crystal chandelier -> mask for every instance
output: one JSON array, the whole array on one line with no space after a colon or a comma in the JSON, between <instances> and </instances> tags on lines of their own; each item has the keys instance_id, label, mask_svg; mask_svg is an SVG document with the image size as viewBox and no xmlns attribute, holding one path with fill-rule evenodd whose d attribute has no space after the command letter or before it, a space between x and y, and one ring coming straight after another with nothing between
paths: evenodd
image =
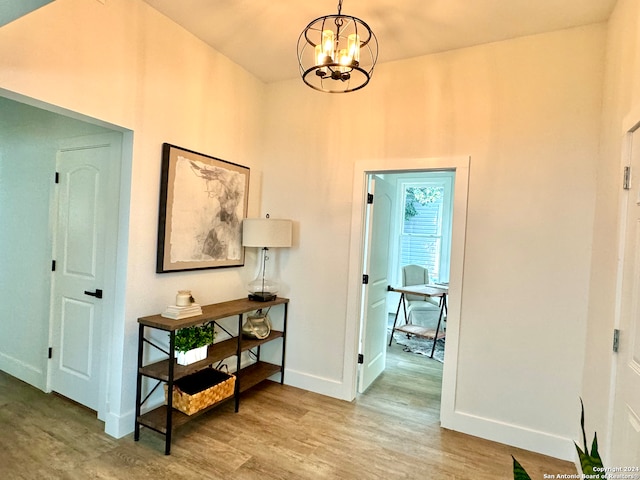
<instances>
[{"instance_id":1,"label":"crystal chandelier","mask_svg":"<svg viewBox=\"0 0 640 480\"><path fill-rule=\"evenodd\" d=\"M300 73L304 82L313 89L329 93L344 93L362 89L370 80L378 57L378 45L376 37L367 24L356 17L341 14L342 0L338 1L338 13L317 18L310 23L299 36L297 50Z\"/></svg>"}]
</instances>

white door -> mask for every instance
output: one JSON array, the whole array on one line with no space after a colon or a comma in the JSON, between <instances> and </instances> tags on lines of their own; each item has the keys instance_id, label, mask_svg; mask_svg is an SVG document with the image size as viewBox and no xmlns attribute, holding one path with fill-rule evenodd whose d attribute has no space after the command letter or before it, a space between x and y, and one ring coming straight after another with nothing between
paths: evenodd
<instances>
[{"instance_id":1,"label":"white door","mask_svg":"<svg viewBox=\"0 0 640 480\"><path fill-rule=\"evenodd\" d=\"M623 256L620 316L620 338L616 379L611 456L611 466L640 467L640 129L629 133L627 138L628 142L626 146L631 167L631 177L630 188L626 193L627 208ZM637 476L639 472L634 472Z\"/></svg>"},{"instance_id":2,"label":"white door","mask_svg":"<svg viewBox=\"0 0 640 480\"><path fill-rule=\"evenodd\" d=\"M366 228L367 240L365 247L365 272L368 276L368 284L364 286L364 293L361 335L361 351L363 358L359 378L359 392L363 393L385 369L387 340L387 326L388 316L386 306L386 301L388 281L388 260L390 248L391 222L394 188L380 177L371 177L369 192L374 194L373 203L369 203Z\"/></svg>"},{"instance_id":3,"label":"white door","mask_svg":"<svg viewBox=\"0 0 640 480\"><path fill-rule=\"evenodd\" d=\"M55 269L53 273L51 333L52 356L50 366L50 389L97 411L100 407L99 399L101 354L108 341L105 337L103 329L103 306L105 301L112 301L114 288L105 288L105 284L111 285L111 281L105 277L105 254L110 240L114 235L112 217L117 214L117 187L110 175L117 167L113 159L119 160L119 134L109 134L86 137L71 141L57 152L58 183L57 188L58 200L54 247ZM116 263L112 257L108 263Z\"/></svg>"}]
</instances>

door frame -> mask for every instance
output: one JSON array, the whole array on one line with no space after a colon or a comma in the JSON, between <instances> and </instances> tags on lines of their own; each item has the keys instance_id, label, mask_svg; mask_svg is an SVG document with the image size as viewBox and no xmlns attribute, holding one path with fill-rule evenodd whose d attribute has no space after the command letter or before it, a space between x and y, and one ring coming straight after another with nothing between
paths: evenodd
<instances>
[{"instance_id":1,"label":"door frame","mask_svg":"<svg viewBox=\"0 0 640 480\"><path fill-rule=\"evenodd\" d=\"M364 250L367 183L367 176L371 174L420 172L432 170L456 170L453 196L454 208L452 231L450 285L448 304L447 331L447 346L443 371L441 410L441 425L447 429L455 425L455 404L457 385L457 363L462 297L462 284L466 238L468 189L469 185L470 157L466 156L450 157L364 160L356 163L354 167L354 175L347 303L347 316L345 342L345 354L343 376L346 391L344 397L353 400L356 396L357 389L358 351L361 332L360 315L362 304L362 276L364 267L363 254Z\"/></svg>"},{"instance_id":2,"label":"door frame","mask_svg":"<svg viewBox=\"0 0 640 480\"><path fill-rule=\"evenodd\" d=\"M626 239L627 231L627 217L629 206L634 200L627 190L621 189L619 194L618 219L617 257L613 328L620 329L622 324L624 267L626 254L628 256ZM605 459L610 459L612 454L615 414L619 368L621 360L618 354L611 351L610 388L608 393L607 432L606 440L602 454ZM623 120L622 125L620 170L621 174L626 167L631 165L633 135L640 130L640 105L636 105ZM640 172L631 172L631 175L640 175Z\"/></svg>"}]
</instances>

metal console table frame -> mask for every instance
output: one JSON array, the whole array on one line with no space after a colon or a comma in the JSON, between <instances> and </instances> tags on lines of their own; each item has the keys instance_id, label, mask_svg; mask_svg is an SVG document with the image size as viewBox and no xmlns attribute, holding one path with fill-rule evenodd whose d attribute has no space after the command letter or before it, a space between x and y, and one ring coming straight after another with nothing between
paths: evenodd
<instances>
[{"instance_id":1,"label":"metal console table frame","mask_svg":"<svg viewBox=\"0 0 640 480\"><path fill-rule=\"evenodd\" d=\"M289 298L278 298L265 302L253 301L246 298L208 305L202 307L202 315L176 320L154 315L139 318L138 359L136 398L136 417L134 439L139 440L141 425L149 428L165 436L165 454L170 455L172 433L177 427L225 402L231 398L235 399L235 412L239 410L241 393L275 374L280 373L280 384L284 383L287 320ZM167 392L172 392L175 380L213 365L233 356L237 356L235 389L234 395L202 410L193 415L189 416L173 408L173 395L167 395L166 403L142 414L142 407L162 383L167 384ZM206 359L187 366L178 365L173 357L175 334L180 328L215 323L232 337L210 345ZM283 305L283 327L281 331L273 329L267 338L260 340L243 338L241 331L244 314L258 310L264 310L277 305ZM260 360L260 345L282 338L282 353L280 366ZM169 350L149 339L145 335L146 328L169 332ZM144 365L145 344L163 353L167 358ZM232 334L222 327L218 321L238 315L237 335ZM241 364L241 353L255 350L256 362L243 368ZM154 387L142 399L143 377L158 380Z\"/></svg>"}]
</instances>

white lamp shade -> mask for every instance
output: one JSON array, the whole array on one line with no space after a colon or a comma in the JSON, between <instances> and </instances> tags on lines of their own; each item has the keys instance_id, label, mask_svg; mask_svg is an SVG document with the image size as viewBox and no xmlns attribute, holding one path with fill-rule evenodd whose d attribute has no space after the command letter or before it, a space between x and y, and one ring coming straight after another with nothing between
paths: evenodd
<instances>
[{"instance_id":1,"label":"white lamp shade","mask_svg":"<svg viewBox=\"0 0 640 480\"><path fill-rule=\"evenodd\" d=\"M292 224L291 220L281 219L275 219L260 218L256 219L243 219L243 233L242 242L243 246L250 247L268 248L275 247L291 247L292 243Z\"/></svg>"}]
</instances>

